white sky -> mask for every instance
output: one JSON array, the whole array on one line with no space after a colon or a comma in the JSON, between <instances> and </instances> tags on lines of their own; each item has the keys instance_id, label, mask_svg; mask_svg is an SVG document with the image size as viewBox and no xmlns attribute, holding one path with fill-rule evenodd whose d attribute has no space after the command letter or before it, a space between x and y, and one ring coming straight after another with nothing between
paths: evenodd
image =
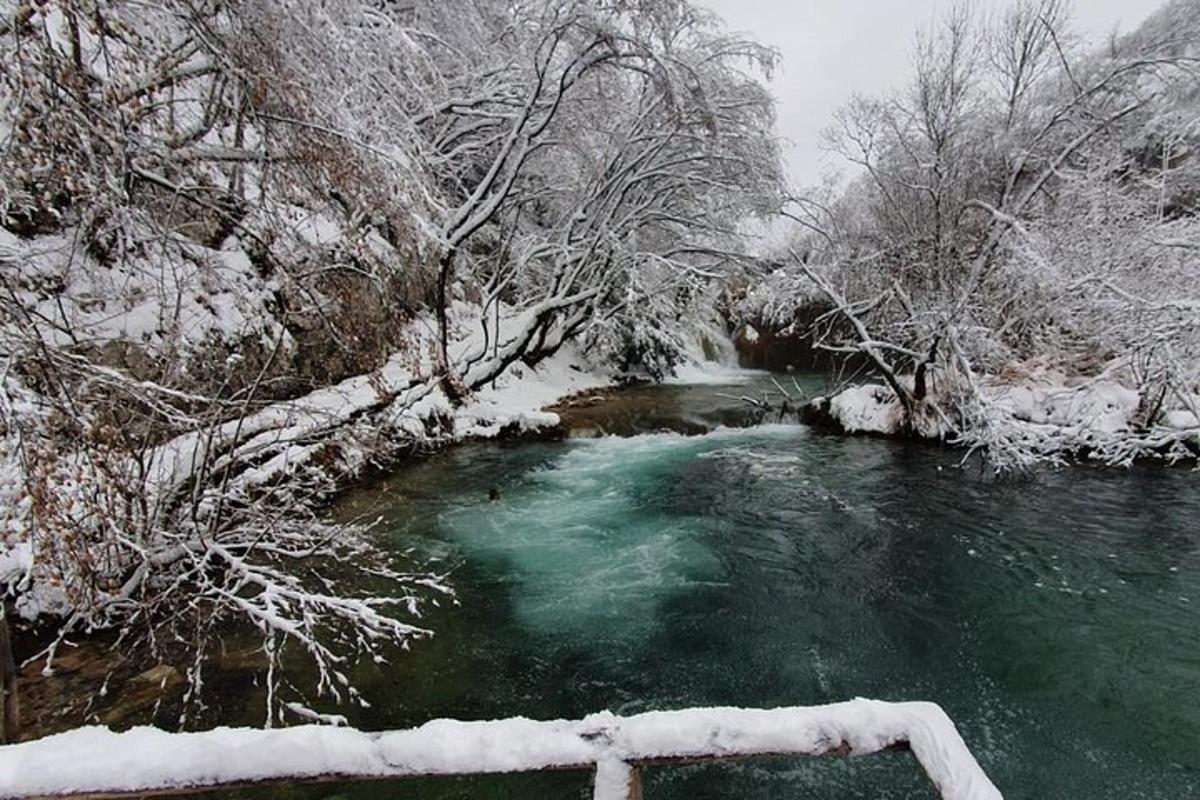
<instances>
[{"instance_id":1,"label":"white sky","mask_svg":"<svg viewBox=\"0 0 1200 800\"><path fill-rule=\"evenodd\" d=\"M934 19L937 9L950 5L947 0L713 0L699 1L725 18L731 29L751 33L756 39L781 50L781 67L770 87L778 100L779 126L792 179L800 184L813 184L820 175L827 157L819 147L819 132L830 124L834 111L854 93L877 94L904 82L910 74L908 60L915 30ZM1091 38L1100 39L1115 29L1128 32L1137 26L1163 0L1075 0L1074 29ZM1005 0L973 0L991 9L1005 6Z\"/></svg>"}]
</instances>

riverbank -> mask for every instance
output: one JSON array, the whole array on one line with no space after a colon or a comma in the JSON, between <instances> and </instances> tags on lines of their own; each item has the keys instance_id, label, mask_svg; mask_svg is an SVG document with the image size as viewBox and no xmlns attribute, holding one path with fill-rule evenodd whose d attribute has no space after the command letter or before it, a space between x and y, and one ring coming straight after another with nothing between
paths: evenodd
<instances>
[{"instance_id":1,"label":"riverbank","mask_svg":"<svg viewBox=\"0 0 1200 800\"><path fill-rule=\"evenodd\" d=\"M880 383L862 383L807 402L800 411L803 421L844 434L915 438L949 442L968 451L981 450L1000 468L1059 464L1076 457L1113 466L1127 466L1137 460L1160 460L1170 463L1193 462L1200 458L1200 395L1165 399L1147 397L1110 377L1082 378L1049 370L1014 378L1004 376L981 378L970 403L932 389L919 405L908 410L892 389Z\"/></svg>"}]
</instances>

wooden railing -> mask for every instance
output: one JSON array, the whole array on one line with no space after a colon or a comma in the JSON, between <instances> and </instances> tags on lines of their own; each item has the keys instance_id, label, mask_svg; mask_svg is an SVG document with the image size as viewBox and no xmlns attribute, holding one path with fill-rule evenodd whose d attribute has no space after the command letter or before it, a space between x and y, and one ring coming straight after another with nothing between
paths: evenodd
<instances>
[{"instance_id":1,"label":"wooden railing","mask_svg":"<svg viewBox=\"0 0 1200 800\"><path fill-rule=\"evenodd\" d=\"M945 800L1001 800L1001 795L977 763L945 713L935 704L857 700L833 705L762 710L717 708L647 713L623 718L605 712L577 721L534 721L520 718L480 722L437 720L407 731L371 732L324 726L305 726L273 730L225 729L195 733L169 733L146 727L119 733L96 727L83 728L32 742L0 747L0 798L115 798L189 793L267 783L370 780L435 776L456 776L556 770L595 770L595 800L642 800L641 771L661 765L776 756L856 755L896 749L909 749Z\"/></svg>"}]
</instances>

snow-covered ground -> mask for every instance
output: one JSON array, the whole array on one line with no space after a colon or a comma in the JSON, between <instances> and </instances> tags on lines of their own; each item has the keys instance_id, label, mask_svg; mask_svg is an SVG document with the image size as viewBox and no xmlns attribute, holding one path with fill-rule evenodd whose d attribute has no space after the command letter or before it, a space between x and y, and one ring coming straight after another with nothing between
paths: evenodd
<instances>
[{"instance_id":1,"label":"snow-covered ground","mask_svg":"<svg viewBox=\"0 0 1200 800\"><path fill-rule=\"evenodd\" d=\"M927 703L890 703L861 699L825 706L768 710L712 708L652 712L621 718L605 711L578 721L535 721L521 718L472 722L436 719L416 729L379 733L316 725L270 730L221 728L207 732L173 734L145 726L119 734L100 727L82 728L32 742L0 748L0 795L16 798L83 792L140 792L263 781L327 777L365 778L519 772L559 768L597 769L596 800L627 800L628 764L660 759L726 758L784 754L821 755L835 752L863 756L905 741L945 800L998 800L1002 797L971 754L954 725L938 705Z\"/></svg>"},{"instance_id":2,"label":"snow-covered ground","mask_svg":"<svg viewBox=\"0 0 1200 800\"><path fill-rule=\"evenodd\" d=\"M231 348L246 338L258 339L267 347L281 337L289 350L293 344L277 318L270 312L279 284L258 275L245 250L232 238L220 249L204 247L180 237L172 240L154 237L132 222L135 232L145 235L144 252L115 266L101 265L79 242L87 233L76 228L23 240L0 226L0 264L5 270L15 296L33 319L47 321L41 332L48 346L91 346L99 348L118 342L143 348L152 356L166 359L172 349L192 354L218 343Z\"/></svg>"},{"instance_id":3,"label":"snow-covered ground","mask_svg":"<svg viewBox=\"0 0 1200 800\"><path fill-rule=\"evenodd\" d=\"M560 421L557 413L541 410L564 398L580 392L613 384L614 376L610 371L590 365L574 345L568 344L535 367L513 365L495 381L475 393L468 403L455 411L455 431L465 438L491 438L513 425L521 432L530 432L558 425Z\"/></svg>"}]
</instances>

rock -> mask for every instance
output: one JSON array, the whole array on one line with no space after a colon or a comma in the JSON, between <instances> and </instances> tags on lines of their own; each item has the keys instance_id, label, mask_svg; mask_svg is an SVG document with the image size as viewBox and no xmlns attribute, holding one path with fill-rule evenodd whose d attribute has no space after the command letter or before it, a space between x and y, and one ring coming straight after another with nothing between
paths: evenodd
<instances>
[{"instance_id":1,"label":"rock","mask_svg":"<svg viewBox=\"0 0 1200 800\"><path fill-rule=\"evenodd\" d=\"M164 699L178 692L184 682L182 674L174 667L167 665L158 665L135 676L122 687L110 706L99 712L99 719L102 724L122 726L132 724L143 724L150 722L149 713Z\"/></svg>"},{"instance_id":2,"label":"rock","mask_svg":"<svg viewBox=\"0 0 1200 800\"><path fill-rule=\"evenodd\" d=\"M246 641L243 646L232 647L223 641L215 654L215 669L219 672L249 672L266 671L269 666L269 660L260 643L250 641Z\"/></svg>"},{"instance_id":3,"label":"rock","mask_svg":"<svg viewBox=\"0 0 1200 800\"><path fill-rule=\"evenodd\" d=\"M183 683L184 679L180 672L174 667L165 664L161 664L135 676L132 680L138 682L143 682L158 686L166 687Z\"/></svg>"}]
</instances>

